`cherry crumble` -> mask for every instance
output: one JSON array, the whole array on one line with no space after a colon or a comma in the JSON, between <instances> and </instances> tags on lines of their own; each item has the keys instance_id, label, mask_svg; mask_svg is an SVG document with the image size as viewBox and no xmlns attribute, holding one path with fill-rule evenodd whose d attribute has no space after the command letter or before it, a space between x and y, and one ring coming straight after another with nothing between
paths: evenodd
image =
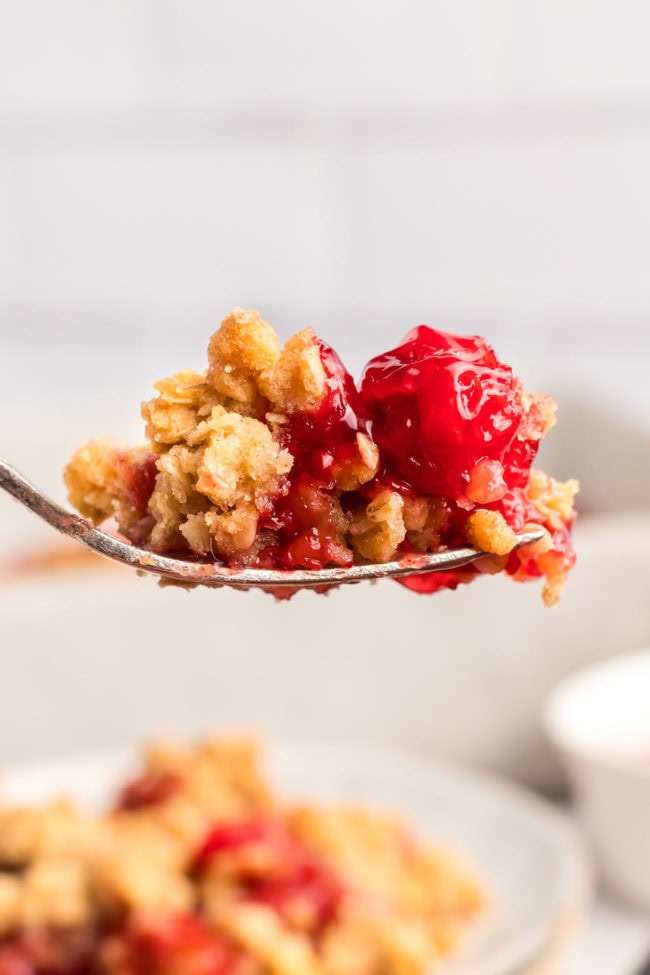
<instances>
[{"instance_id":1,"label":"cherry crumble","mask_svg":"<svg viewBox=\"0 0 650 975\"><path fill-rule=\"evenodd\" d=\"M311 569L390 561L408 553L427 553L470 544L490 554L480 563L449 572L413 576L399 581L417 592L431 592L501 571L519 581L544 578L543 601L555 604L575 559L571 539L577 481L559 482L532 467L540 442L555 421L555 405L549 396L529 392L482 337L452 335L423 325L412 330L398 347L369 361L358 387L333 349L306 328L280 347L275 331L255 311L233 310L210 340L206 373L186 369L155 384L158 396L142 405L148 444L138 448L122 446L108 438L92 441L77 451L64 472L71 503L97 525L112 516L128 540L157 552L214 561L234 568ZM515 551L515 533L542 526L542 540Z\"/></svg>"}]
</instances>

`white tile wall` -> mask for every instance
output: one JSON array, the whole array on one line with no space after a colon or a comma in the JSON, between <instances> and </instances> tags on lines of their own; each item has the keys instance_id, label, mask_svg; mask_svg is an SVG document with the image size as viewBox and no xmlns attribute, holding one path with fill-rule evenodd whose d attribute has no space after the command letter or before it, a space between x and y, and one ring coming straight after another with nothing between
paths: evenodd
<instances>
[{"instance_id":1,"label":"white tile wall","mask_svg":"<svg viewBox=\"0 0 650 975\"><path fill-rule=\"evenodd\" d=\"M327 5L249 0L230 5L213 0L0 0L0 358L4 359L0 399L26 396L23 374L28 370L49 397L78 387L81 373L99 360L112 366L91 371L97 396L108 395L117 380L137 384L182 359L199 363L206 337L220 315L236 303L257 305L284 335L311 323L357 367L378 347L392 345L409 326L423 320L466 331L484 331L515 360L556 361L558 339L574 362L586 336L602 356L612 336L638 360L650 355L649 196L647 185L650 151L650 6L626 0L385 0L335 0Z\"/></svg>"},{"instance_id":2,"label":"white tile wall","mask_svg":"<svg viewBox=\"0 0 650 975\"><path fill-rule=\"evenodd\" d=\"M645 190L645 174L650 170L650 137L613 142L554 140L503 141L497 144L473 143L440 148L427 152L411 146L365 154L359 211L367 246L357 248L358 268L355 278L359 297L365 293L397 307L404 293L421 304L498 308L525 316L533 309L588 309L623 316L650 305L650 276L646 272L650 242L650 193Z\"/></svg>"},{"instance_id":3,"label":"white tile wall","mask_svg":"<svg viewBox=\"0 0 650 975\"><path fill-rule=\"evenodd\" d=\"M262 103L280 100L308 108L316 102L332 110L362 103L393 103L473 97L487 98L504 94L508 84L507 29L502 0L442 0L429 5L421 0L376 0L372 4L358 0L334 0L326 4L306 4L300 0L280 0L266 9L256 0L227 5L205 0L168 3L179 98L220 105L240 100Z\"/></svg>"},{"instance_id":4,"label":"white tile wall","mask_svg":"<svg viewBox=\"0 0 650 975\"><path fill-rule=\"evenodd\" d=\"M55 4L44 0L3 0L0 4L0 112L18 121L28 119L32 114L43 120L53 111L66 115L81 110L92 112L116 110L153 100L158 93L154 87L155 61L152 55L151 24L147 16L149 3L145 0L59 0Z\"/></svg>"},{"instance_id":5,"label":"white tile wall","mask_svg":"<svg viewBox=\"0 0 650 975\"><path fill-rule=\"evenodd\" d=\"M9 152L0 146L0 302L7 302L11 297L16 278L15 254L16 246L16 229L14 217L14 202L12 198L12 186L13 182L12 161Z\"/></svg>"},{"instance_id":6,"label":"white tile wall","mask_svg":"<svg viewBox=\"0 0 650 975\"><path fill-rule=\"evenodd\" d=\"M650 72L648 63L649 11L643 0L547 0L541 2L510 0L511 13L517 25L517 38L521 55L518 61L522 88L540 95L594 97L642 97L650 94Z\"/></svg>"},{"instance_id":7,"label":"white tile wall","mask_svg":"<svg viewBox=\"0 0 650 975\"><path fill-rule=\"evenodd\" d=\"M182 318L184 308L212 303L223 309L235 303L274 301L290 294L295 301L323 300L331 287L332 257L335 251L318 158L308 149L268 147L261 152L250 146L211 145L200 147L135 145L125 146L85 146L71 150L47 149L24 160L30 207L25 215L27 231L27 259L33 271L32 295L38 302L98 303L118 307L149 306L156 309L173 307Z\"/></svg>"}]
</instances>

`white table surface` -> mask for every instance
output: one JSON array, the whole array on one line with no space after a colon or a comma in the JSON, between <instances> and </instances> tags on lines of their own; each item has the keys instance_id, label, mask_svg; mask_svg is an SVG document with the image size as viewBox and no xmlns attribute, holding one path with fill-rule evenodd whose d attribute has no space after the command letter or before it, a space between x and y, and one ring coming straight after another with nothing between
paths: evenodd
<instances>
[{"instance_id":1,"label":"white table surface","mask_svg":"<svg viewBox=\"0 0 650 975\"><path fill-rule=\"evenodd\" d=\"M572 951L565 971L566 975L636 975L642 964L650 954L650 918L614 904L604 896L597 900L590 914L585 930Z\"/></svg>"}]
</instances>

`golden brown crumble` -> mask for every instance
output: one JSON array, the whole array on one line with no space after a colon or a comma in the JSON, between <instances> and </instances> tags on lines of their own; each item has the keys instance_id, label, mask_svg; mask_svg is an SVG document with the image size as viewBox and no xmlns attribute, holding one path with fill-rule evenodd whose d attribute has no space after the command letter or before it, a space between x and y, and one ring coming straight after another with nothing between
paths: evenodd
<instances>
[{"instance_id":1,"label":"golden brown crumble","mask_svg":"<svg viewBox=\"0 0 650 975\"><path fill-rule=\"evenodd\" d=\"M369 503L365 510L354 518L350 530L354 549L362 558L372 563L384 563L392 558L398 545L404 540L406 533L403 514L404 504L402 497L398 493L387 490L381 493Z\"/></svg>"},{"instance_id":2,"label":"golden brown crumble","mask_svg":"<svg viewBox=\"0 0 650 975\"><path fill-rule=\"evenodd\" d=\"M250 955L260 961L264 971L268 971L271 975L321 975L323 969L319 963L314 949L309 940L287 928L270 908L255 904L248 904L243 906L239 905L223 912L220 916L220 929L230 937Z\"/></svg>"},{"instance_id":3,"label":"golden brown crumble","mask_svg":"<svg viewBox=\"0 0 650 975\"><path fill-rule=\"evenodd\" d=\"M342 491L348 492L357 490L360 486L369 482L377 473L379 466L379 452L377 447L364 433L358 432L356 438L357 456L349 461L336 475L336 486Z\"/></svg>"},{"instance_id":4,"label":"golden brown crumble","mask_svg":"<svg viewBox=\"0 0 650 975\"><path fill-rule=\"evenodd\" d=\"M17 927L20 921L20 910L22 891L22 884L20 878L8 873L0 873L0 937L9 931Z\"/></svg>"},{"instance_id":5,"label":"golden brown crumble","mask_svg":"<svg viewBox=\"0 0 650 975\"><path fill-rule=\"evenodd\" d=\"M236 308L223 322L220 329L212 336L208 349L208 380L217 392L238 402L252 406L260 399L258 381L261 374L272 367L280 355L280 347L275 332L269 324L262 320L258 312Z\"/></svg>"},{"instance_id":6,"label":"golden brown crumble","mask_svg":"<svg viewBox=\"0 0 650 975\"><path fill-rule=\"evenodd\" d=\"M118 462L119 456L128 456L133 465L143 463L151 452L147 446L133 448L120 445L111 436L90 441L76 451L63 473L70 501L83 516L98 524L108 518L115 517L122 529L126 530L142 516L129 500L122 487Z\"/></svg>"},{"instance_id":7,"label":"golden brown crumble","mask_svg":"<svg viewBox=\"0 0 650 975\"><path fill-rule=\"evenodd\" d=\"M174 547L180 533L193 550L201 554L211 553L225 557L250 549L256 536L258 513L267 497L278 492L281 477L291 469L292 457L273 440L269 427L257 420L215 406L209 418L197 424L187 439L187 446L176 444L157 461L159 473L149 504L155 523L151 536L152 548Z\"/></svg>"},{"instance_id":8,"label":"golden brown crumble","mask_svg":"<svg viewBox=\"0 0 650 975\"><path fill-rule=\"evenodd\" d=\"M516 544L517 538L515 532L507 523L503 515L497 511L486 509L479 509L471 513L467 521L466 533L469 542L477 549L496 555L505 555L512 551Z\"/></svg>"},{"instance_id":9,"label":"golden brown crumble","mask_svg":"<svg viewBox=\"0 0 650 975\"><path fill-rule=\"evenodd\" d=\"M406 496L405 501L405 521L408 541L415 551L422 553L430 551L436 551L440 546L443 532L448 528L450 520L450 507L442 498L417 498Z\"/></svg>"},{"instance_id":10,"label":"golden brown crumble","mask_svg":"<svg viewBox=\"0 0 650 975\"><path fill-rule=\"evenodd\" d=\"M326 387L326 377L312 329L305 329L288 340L278 358L260 374L258 385L261 393L272 405L272 412L276 414L313 410L324 396Z\"/></svg>"},{"instance_id":11,"label":"golden brown crumble","mask_svg":"<svg viewBox=\"0 0 650 975\"><path fill-rule=\"evenodd\" d=\"M538 470L533 470L526 491L527 497L538 511L548 522L551 529L561 528L572 514L574 499L579 489L578 480L572 479L561 482Z\"/></svg>"},{"instance_id":12,"label":"golden brown crumble","mask_svg":"<svg viewBox=\"0 0 650 975\"><path fill-rule=\"evenodd\" d=\"M535 561L545 579L541 597L547 606L557 605L570 568L560 554L550 547L550 539L552 531L562 529L572 515L574 499L579 489L578 481L572 478L562 483L538 470L532 470L526 490L527 498L548 527L545 535L537 545L527 546L522 550L522 558L530 557ZM512 577L517 581L526 581L525 572L521 571ZM535 522L525 528L540 526Z\"/></svg>"},{"instance_id":13,"label":"golden brown crumble","mask_svg":"<svg viewBox=\"0 0 650 975\"><path fill-rule=\"evenodd\" d=\"M63 858L41 859L30 865L24 875L19 907L18 924L26 927L50 924L62 928L75 928L84 924L93 913L89 872L85 864L69 857Z\"/></svg>"}]
</instances>

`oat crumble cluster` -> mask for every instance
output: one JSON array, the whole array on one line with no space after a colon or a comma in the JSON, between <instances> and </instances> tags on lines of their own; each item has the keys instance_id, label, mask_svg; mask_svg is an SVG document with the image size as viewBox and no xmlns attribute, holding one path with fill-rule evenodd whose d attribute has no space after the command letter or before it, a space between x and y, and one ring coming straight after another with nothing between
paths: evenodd
<instances>
[{"instance_id":1,"label":"oat crumble cluster","mask_svg":"<svg viewBox=\"0 0 650 975\"><path fill-rule=\"evenodd\" d=\"M555 604L575 558L570 540L577 481L560 482L531 467L540 442L555 421L555 405L549 396L528 393L482 338L455 336L420 325L397 348L370 361L358 387L334 351L306 328L281 347L273 329L255 312L237 308L225 320L209 342L207 372L186 369L155 384L157 395L142 406L148 444L133 449L107 438L91 441L76 452L64 474L72 505L96 524L115 518L120 532L134 543L159 552L216 561L235 568L313 569L392 560L408 553L424 553L471 544L492 556L477 564L453 571L411 577L400 581L415 591L429 592L471 581L482 573L504 572L519 581L543 577L543 601ZM515 551L515 533L542 526L543 540Z\"/></svg>"},{"instance_id":2,"label":"oat crumble cluster","mask_svg":"<svg viewBox=\"0 0 650 975\"><path fill-rule=\"evenodd\" d=\"M249 740L221 738L188 748L164 744L150 750L139 775L122 788L110 813L93 815L62 799L36 808L0 805L0 975L421 975L454 947L483 906L484 896L470 869L449 852L419 843L401 821L387 814L352 807L292 806L273 793L261 773L257 745Z\"/></svg>"}]
</instances>

